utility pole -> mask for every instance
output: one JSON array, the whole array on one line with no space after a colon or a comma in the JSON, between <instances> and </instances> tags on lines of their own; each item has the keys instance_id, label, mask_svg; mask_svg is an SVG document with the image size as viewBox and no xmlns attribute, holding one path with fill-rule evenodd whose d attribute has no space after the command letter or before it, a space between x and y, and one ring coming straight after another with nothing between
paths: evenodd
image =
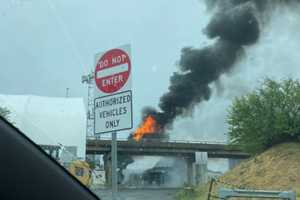
<instances>
[{"instance_id":1,"label":"utility pole","mask_svg":"<svg viewBox=\"0 0 300 200\"><path fill-rule=\"evenodd\" d=\"M94 84L93 80L94 76L93 72L89 73L91 74L83 75L81 81L83 84L87 84L88 88L88 92L87 107L87 114L86 131L86 136L93 136L94 134L94 107L93 96Z\"/></svg>"},{"instance_id":2,"label":"utility pole","mask_svg":"<svg viewBox=\"0 0 300 200\"><path fill-rule=\"evenodd\" d=\"M70 97L69 96L69 88L66 88L66 98Z\"/></svg>"}]
</instances>

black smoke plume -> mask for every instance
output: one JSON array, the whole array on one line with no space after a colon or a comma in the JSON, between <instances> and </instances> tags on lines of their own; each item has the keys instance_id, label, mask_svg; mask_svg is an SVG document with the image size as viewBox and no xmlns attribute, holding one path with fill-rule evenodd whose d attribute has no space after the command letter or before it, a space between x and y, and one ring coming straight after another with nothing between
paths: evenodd
<instances>
[{"instance_id":1,"label":"black smoke plume","mask_svg":"<svg viewBox=\"0 0 300 200\"><path fill-rule=\"evenodd\" d=\"M244 54L244 47L255 44L259 40L261 26L265 23L268 13L276 6L288 5L291 6L300 2L300 0L206 0L207 9L216 11L211 20L203 32L208 38L216 40L214 44L205 47L201 49L186 47L181 50L181 56L179 62L179 70L170 77L170 85L167 93L163 94L159 103L160 112L152 108L147 108L142 111L143 119L150 114L155 118L162 128L162 132L166 129L171 128L173 122L177 116L183 116L191 112L196 105L205 100L209 100L211 93L210 84L216 82L220 84L219 79L222 74L230 72L234 65Z\"/></svg>"},{"instance_id":2,"label":"black smoke plume","mask_svg":"<svg viewBox=\"0 0 300 200\"><path fill-rule=\"evenodd\" d=\"M167 92L161 97L159 105L161 111L147 110L143 115L152 114L163 128L170 128L176 117L184 115L192 110L196 104L209 99L211 95L211 91L210 84L218 80L221 75L230 71L239 58L243 55L243 50L244 46L253 44L258 40L260 32L259 29L259 22L256 16L256 12L255 3L247 2L231 6L225 6L218 12L214 15L204 31L208 38L215 38L215 44L199 49L188 47L182 49L179 64L179 71L174 73L170 78L170 85Z\"/></svg>"},{"instance_id":3,"label":"black smoke plume","mask_svg":"<svg viewBox=\"0 0 300 200\"><path fill-rule=\"evenodd\" d=\"M268 12L275 6L292 5L300 2L300 0L206 0L208 9L217 9L214 15L204 31L208 38L215 39L215 44L199 49L187 47L182 49L179 64L179 71L174 73L170 78L170 85L167 92L160 99L159 105L160 111L146 110L143 115L151 114L155 117L163 129L170 128L173 122L177 116L181 116L192 111L195 106L201 102L210 98L211 94L211 89L209 85L214 82L218 81L221 75L230 71L234 66L238 59L242 57L245 47L254 44L258 41L260 34L260 22L264 21Z\"/></svg>"},{"instance_id":4,"label":"black smoke plume","mask_svg":"<svg viewBox=\"0 0 300 200\"><path fill-rule=\"evenodd\" d=\"M170 78L170 85L167 92L160 99L159 105L160 111L152 109L147 109L143 110L143 116L150 114L158 121L163 130L171 127L173 122L177 116L183 116L193 110L194 107L201 102L210 98L211 94L210 84L219 80L222 74L230 72L234 65L243 54L245 46L253 45L258 41L260 34L260 27L266 15L274 6L289 5L300 2L300 0L206 0L207 8L213 10L217 10L204 31L207 37L215 40L215 44L200 49L188 47L182 49L179 64L179 71L174 73Z\"/></svg>"}]
</instances>

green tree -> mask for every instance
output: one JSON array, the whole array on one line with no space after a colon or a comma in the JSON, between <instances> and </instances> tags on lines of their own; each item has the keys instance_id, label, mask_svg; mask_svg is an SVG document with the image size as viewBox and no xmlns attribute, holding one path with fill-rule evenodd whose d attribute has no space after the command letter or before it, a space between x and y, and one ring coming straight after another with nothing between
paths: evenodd
<instances>
[{"instance_id":1,"label":"green tree","mask_svg":"<svg viewBox=\"0 0 300 200\"><path fill-rule=\"evenodd\" d=\"M253 154L258 153L276 144L289 141L300 141L300 83L298 80L286 79L279 82L269 79L265 79L262 84L261 87L250 93L241 97L236 98L230 108L228 116L229 132L231 143L239 145L248 152Z\"/></svg>"},{"instance_id":2,"label":"green tree","mask_svg":"<svg viewBox=\"0 0 300 200\"><path fill-rule=\"evenodd\" d=\"M5 118L8 119L10 112L6 107L0 107L0 116Z\"/></svg>"}]
</instances>

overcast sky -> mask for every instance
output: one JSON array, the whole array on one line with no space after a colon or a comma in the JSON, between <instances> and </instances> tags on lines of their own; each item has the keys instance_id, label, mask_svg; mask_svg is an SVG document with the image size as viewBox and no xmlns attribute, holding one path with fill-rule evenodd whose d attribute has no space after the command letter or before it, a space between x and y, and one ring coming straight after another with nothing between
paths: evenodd
<instances>
[{"instance_id":1,"label":"overcast sky","mask_svg":"<svg viewBox=\"0 0 300 200\"><path fill-rule=\"evenodd\" d=\"M202 28L207 22L207 17L203 17L204 5L196 0L183 1L179 0L158 0L150 1L130 0L126 1L120 0L105 1L93 0L86 1L80 0L47 0L43 1L35 0L9 0L0 2L0 57L1 61L0 88L1 93L8 94L27 94L64 97L66 93L66 88L70 88L70 97L86 97L87 93L86 87L81 82L81 76L94 68L94 54L125 44L130 44L132 49L134 103L135 117L138 118L140 109L146 105L156 106L160 97L167 89L170 75L176 70L175 64L180 55L180 49L185 46L198 46L201 42Z\"/></svg>"},{"instance_id":2,"label":"overcast sky","mask_svg":"<svg viewBox=\"0 0 300 200\"><path fill-rule=\"evenodd\" d=\"M81 82L81 76L93 67L94 55L99 52L125 44L131 44L132 48L134 85L137 95L143 93L146 86L151 86L153 93L143 100L143 104L156 98L165 91L168 84L168 78L175 69L175 61L179 58L180 50L183 46L190 46L199 43L201 34L201 4L195 0L187 2L179 1L141 1L137 0L121 1L107 1L91 0L87 2L80 0L67 0L63 1L51 0L44 1L32 0L14 0L1 2L0 19L1 42L0 53L1 62L0 87L2 93L13 94L31 94L51 96L64 96L66 87L70 88L70 95L75 97L87 95Z\"/></svg>"},{"instance_id":3,"label":"overcast sky","mask_svg":"<svg viewBox=\"0 0 300 200\"><path fill-rule=\"evenodd\" d=\"M210 18L211 13L206 12L203 2L196 0L154 0L150 1L132 0L91 0L87 1L79 0L8 0L0 2L0 57L1 61L0 86L0 93L9 94L29 94L47 96L64 97L66 93L66 88L70 88L70 97L87 97L87 88L81 82L81 76L94 68L94 55L100 52L126 44L130 44L132 49L133 84L134 126L139 122L141 108L148 105L157 106L160 96L167 91L170 76L176 69L176 62L179 58L181 48L187 46L202 47L208 42L202 31ZM174 132L180 132L183 139L194 138L224 138L224 134L227 130L225 121L228 107L234 97L243 94L257 86L264 76L279 78L291 77L300 78L299 62L300 42L300 20L299 7L289 8L281 7L273 11L270 22L263 26L259 42L252 46L245 48L245 57L235 67L232 73L221 77L220 81L224 90L221 94L214 93L209 101L198 106L193 118L178 119L174 125Z\"/></svg>"}]
</instances>

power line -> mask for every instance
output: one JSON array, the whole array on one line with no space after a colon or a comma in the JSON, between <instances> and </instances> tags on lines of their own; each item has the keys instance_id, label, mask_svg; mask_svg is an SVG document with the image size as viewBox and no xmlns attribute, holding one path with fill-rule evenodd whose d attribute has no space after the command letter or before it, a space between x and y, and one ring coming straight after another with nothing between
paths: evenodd
<instances>
[{"instance_id":1,"label":"power line","mask_svg":"<svg viewBox=\"0 0 300 200\"><path fill-rule=\"evenodd\" d=\"M81 66L84 66L83 61L81 54L80 54L77 46L76 46L74 41L70 33L66 27L67 27L61 16L59 14L54 2L51 0L47 0L48 5L57 22L63 33L63 34L67 41L69 43L74 56L75 56L77 60Z\"/></svg>"}]
</instances>

